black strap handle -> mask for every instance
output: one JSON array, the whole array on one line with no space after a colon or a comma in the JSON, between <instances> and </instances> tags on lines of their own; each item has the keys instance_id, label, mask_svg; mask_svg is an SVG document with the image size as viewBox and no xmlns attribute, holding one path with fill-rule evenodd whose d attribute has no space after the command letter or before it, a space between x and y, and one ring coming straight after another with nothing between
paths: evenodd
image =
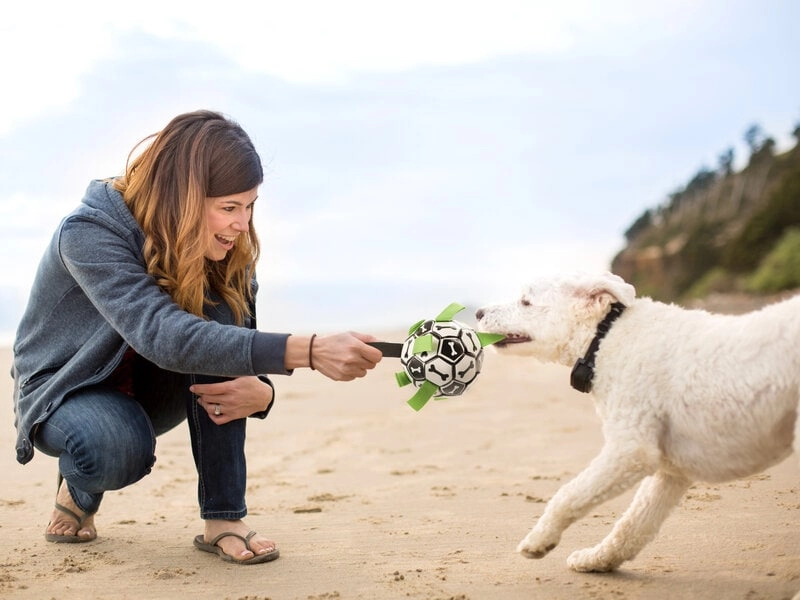
<instances>
[{"instance_id":1,"label":"black strap handle","mask_svg":"<svg viewBox=\"0 0 800 600\"><path fill-rule=\"evenodd\" d=\"M386 357L400 358L403 344L402 343L382 342L368 342L368 346L369 345L378 349L382 352L383 356Z\"/></svg>"}]
</instances>

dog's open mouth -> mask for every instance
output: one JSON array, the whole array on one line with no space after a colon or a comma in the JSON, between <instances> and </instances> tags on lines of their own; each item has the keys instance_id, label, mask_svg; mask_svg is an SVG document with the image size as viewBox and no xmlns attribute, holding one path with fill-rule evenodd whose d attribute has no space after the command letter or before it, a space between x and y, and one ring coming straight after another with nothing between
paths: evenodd
<instances>
[{"instance_id":1,"label":"dog's open mouth","mask_svg":"<svg viewBox=\"0 0 800 600\"><path fill-rule=\"evenodd\" d=\"M505 338L495 343L496 346L503 346L511 344L525 343L531 341L530 337L524 334L514 333L506 333Z\"/></svg>"}]
</instances>

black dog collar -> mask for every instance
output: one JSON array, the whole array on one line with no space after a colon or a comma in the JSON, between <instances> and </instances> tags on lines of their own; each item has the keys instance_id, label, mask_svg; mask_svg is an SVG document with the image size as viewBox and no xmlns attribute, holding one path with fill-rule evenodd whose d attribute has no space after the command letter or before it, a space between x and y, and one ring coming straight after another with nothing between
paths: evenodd
<instances>
[{"instance_id":1,"label":"black dog collar","mask_svg":"<svg viewBox=\"0 0 800 600\"><path fill-rule=\"evenodd\" d=\"M599 347L600 342L610 329L612 323L621 315L625 308L624 304L616 302L611 305L611 309L602 321L598 324L596 333L585 355L577 360L571 372L570 379L570 383L573 388L584 393L589 393L591 390L595 364L594 365L595 355Z\"/></svg>"}]
</instances>

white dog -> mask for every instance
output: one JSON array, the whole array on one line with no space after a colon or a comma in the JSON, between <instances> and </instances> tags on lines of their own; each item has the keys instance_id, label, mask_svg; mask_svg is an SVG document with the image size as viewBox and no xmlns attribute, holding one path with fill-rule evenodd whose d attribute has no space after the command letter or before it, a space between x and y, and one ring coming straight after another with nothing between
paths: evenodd
<instances>
[{"instance_id":1,"label":"white dog","mask_svg":"<svg viewBox=\"0 0 800 600\"><path fill-rule=\"evenodd\" d=\"M573 367L572 386L592 393L606 440L601 452L581 474L557 491L536 524L517 548L528 558L542 558L558 544L563 531L597 505L642 482L631 504L606 538L595 547L572 552L567 564L576 571L610 571L632 558L657 534L660 525L694 481L720 482L754 474L780 462L800 447L800 349L800 295L745 315L719 315L635 297L634 287L608 272L599 276L579 276L542 280L530 285L516 302L482 308L476 312L479 330L507 335L496 349Z\"/></svg>"}]
</instances>

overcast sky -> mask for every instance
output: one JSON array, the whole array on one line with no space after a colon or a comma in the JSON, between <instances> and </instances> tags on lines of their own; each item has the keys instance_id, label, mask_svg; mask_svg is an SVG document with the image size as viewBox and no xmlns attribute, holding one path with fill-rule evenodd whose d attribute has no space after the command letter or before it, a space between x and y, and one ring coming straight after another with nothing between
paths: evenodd
<instances>
[{"instance_id":1,"label":"overcast sky","mask_svg":"<svg viewBox=\"0 0 800 600\"><path fill-rule=\"evenodd\" d=\"M59 220L78 203L89 180L119 173L132 146L180 112L202 108L218 110L239 121L252 136L267 167L255 217L265 256L258 269L263 289L315 290L304 304L288 293L269 306L276 325L308 330L337 322L374 326L365 307L383 303L403 322L434 315L450 301L483 303L515 293L527 279L547 271L607 268L631 222L691 179L701 167L716 168L718 155L734 146L739 166L746 159L743 132L756 122L785 149L800 118L799 3L790 0L738 1L471 1L195 2L16 2L0 9L0 248L5 278L0 290L0 332L19 316L38 258Z\"/></svg>"}]
</instances>

